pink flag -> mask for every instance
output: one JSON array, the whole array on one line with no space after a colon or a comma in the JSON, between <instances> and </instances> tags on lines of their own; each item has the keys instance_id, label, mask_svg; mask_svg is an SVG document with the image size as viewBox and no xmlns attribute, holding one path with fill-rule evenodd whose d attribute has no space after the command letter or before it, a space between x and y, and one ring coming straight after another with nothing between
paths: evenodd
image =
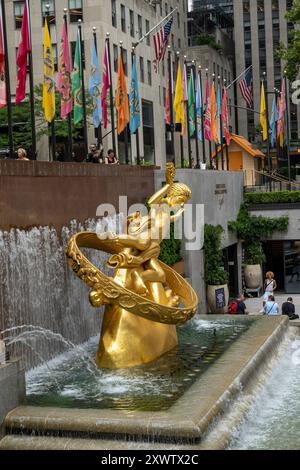
<instances>
[{"instance_id":1,"label":"pink flag","mask_svg":"<svg viewBox=\"0 0 300 470\"><path fill-rule=\"evenodd\" d=\"M1 4L0 7L0 108L5 107L7 104L6 91L5 70L5 56L4 43L3 32L2 15Z\"/></svg>"},{"instance_id":2,"label":"pink flag","mask_svg":"<svg viewBox=\"0 0 300 470\"><path fill-rule=\"evenodd\" d=\"M183 72L183 82L184 100L185 102L188 101L188 84L187 75L186 66L184 63Z\"/></svg>"},{"instance_id":3,"label":"pink flag","mask_svg":"<svg viewBox=\"0 0 300 470\"><path fill-rule=\"evenodd\" d=\"M57 79L57 87L58 91L61 95L61 118L66 119L68 115L72 112L73 108L72 94L71 71L71 66L69 46L68 40L67 29L65 22L64 21L61 40L60 46L59 59Z\"/></svg>"},{"instance_id":4,"label":"pink flag","mask_svg":"<svg viewBox=\"0 0 300 470\"><path fill-rule=\"evenodd\" d=\"M26 92L27 61L27 57L31 49L30 42L29 21L27 0L25 0L23 17L21 31L21 39L19 45L17 56L17 63L18 69L17 76L16 99L16 103L17 105L24 100Z\"/></svg>"},{"instance_id":5,"label":"pink flag","mask_svg":"<svg viewBox=\"0 0 300 470\"><path fill-rule=\"evenodd\" d=\"M110 77L109 58L108 43L106 40L104 59L103 78L102 80L103 82L101 98L102 104L103 121L104 129L108 128L107 127L108 118L107 107L107 93L110 88Z\"/></svg>"},{"instance_id":6,"label":"pink flag","mask_svg":"<svg viewBox=\"0 0 300 470\"><path fill-rule=\"evenodd\" d=\"M227 90L225 85L223 91L222 110L222 119L224 131L224 135L227 147L228 146L230 145L230 138L229 119L227 103Z\"/></svg>"},{"instance_id":7,"label":"pink flag","mask_svg":"<svg viewBox=\"0 0 300 470\"><path fill-rule=\"evenodd\" d=\"M278 117L277 132L277 136L280 137L281 133L284 134L285 129L285 125L284 121L286 108L286 96L285 85L285 81L286 80L282 79L282 86L281 91L280 104L278 112Z\"/></svg>"},{"instance_id":8,"label":"pink flag","mask_svg":"<svg viewBox=\"0 0 300 470\"><path fill-rule=\"evenodd\" d=\"M211 99L210 88L208 79L207 77L206 84L206 99L205 108L206 106L204 117L204 135L205 139L211 142L212 141L211 122Z\"/></svg>"}]
</instances>

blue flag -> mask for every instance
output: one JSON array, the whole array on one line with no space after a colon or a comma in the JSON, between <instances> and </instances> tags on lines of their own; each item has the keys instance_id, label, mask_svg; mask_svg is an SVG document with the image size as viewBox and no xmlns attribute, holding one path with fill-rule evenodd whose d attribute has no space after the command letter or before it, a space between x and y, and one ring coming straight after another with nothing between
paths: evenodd
<instances>
[{"instance_id":1,"label":"blue flag","mask_svg":"<svg viewBox=\"0 0 300 470\"><path fill-rule=\"evenodd\" d=\"M137 77L136 62L136 58L137 57L133 56L132 63L132 78L130 91L129 95L130 111L130 130L131 134L135 134L137 130L141 124L140 109L140 105L138 85Z\"/></svg>"},{"instance_id":2,"label":"blue flag","mask_svg":"<svg viewBox=\"0 0 300 470\"><path fill-rule=\"evenodd\" d=\"M221 90L220 83L218 87L217 100L217 105L218 123L218 128L219 144L221 144L221 125L222 107L222 101Z\"/></svg>"},{"instance_id":3,"label":"blue flag","mask_svg":"<svg viewBox=\"0 0 300 470\"><path fill-rule=\"evenodd\" d=\"M197 134L198 140L203 141L202 128L202 94L200 81L200 77L198 76L197 82L196 97L196 105L197 125Z\"/></svg>"},{"instance_id":4,"label":"blue flag","mask_svg":"<svg viewBox=\"0 0 300 470\"><path fill-rule=\"evenodd\" d=\"M271 147L275 147L276 145L277 127L277 123L279 119L278 111L277 106L277 99L275 94L274 97L272 109L272 113L270 122L271 136Z\"/></svg>"},{"instance_id":5,"label":"blue flag","mask_svg":"<svg viewBox=\"0 0 300 470\"><path fill-rule=\"evenodd\" d=\"M89 92L93 100L93 124L95 128L99 127L102 120L101 94L101 78L98 57L96 49L94 40L92 38L91 53L91 69L89 83Z\"/></svg>"}]
</instances>

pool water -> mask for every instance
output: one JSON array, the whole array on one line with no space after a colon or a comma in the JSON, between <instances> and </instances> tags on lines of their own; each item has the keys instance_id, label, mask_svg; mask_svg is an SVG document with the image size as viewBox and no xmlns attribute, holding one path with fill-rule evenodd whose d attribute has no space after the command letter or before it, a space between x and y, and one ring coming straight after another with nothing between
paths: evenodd
<instances>
[{"instance_id":1,"label":"pool water","mask_svg":"<svg viewBox=\"0 0 300 470\"><path fill-rule=\"evenodd\" d=\"M255 320L250 318L240 317L226 318L218 320L202 320L197 317L184 326L178 327L179 346L156 361L149 364L129 369L115 370L99 370L94 367L74 349L39 367L28 372L26 377L27 389L26 403L31 405L85 408L106 408L124 410L159 411L169 409L184 393L223 353L226 349L248 329ZM95 357L99 338L93 338L83 346L86 356Z\"/></svg>"},{"instance_id":2,"label":"pool water","mask_svg":"<svg viewBox=\"0 0 300 470\"><path fill-rule=\"evenodd\" d=\"M300 338L292 342L273 370L271 376L266 383L256 395L252 406L244 421L237 431L236 431L230 446L232 450L243 450L247 449L252 450L293 450L300 449Z\"/></svg>"}]
</instances>

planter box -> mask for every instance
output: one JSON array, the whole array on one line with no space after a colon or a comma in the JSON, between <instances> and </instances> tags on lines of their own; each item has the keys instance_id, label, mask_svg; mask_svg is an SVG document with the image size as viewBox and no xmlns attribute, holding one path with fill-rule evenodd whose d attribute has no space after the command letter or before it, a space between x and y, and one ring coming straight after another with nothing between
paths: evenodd
<instances>
[{"instance_id":1,"label":"planter box","mask_svg":"<svg viewBox=\"0 0 300 470\"><path fill-rule=\"evenodd\" d=\"M184 276L185 272L185 264L184 260L180 260L180 261L176 263L172 266L171 266L174 271L175 271L182 276Z\"/></svg>"}]
</instances>

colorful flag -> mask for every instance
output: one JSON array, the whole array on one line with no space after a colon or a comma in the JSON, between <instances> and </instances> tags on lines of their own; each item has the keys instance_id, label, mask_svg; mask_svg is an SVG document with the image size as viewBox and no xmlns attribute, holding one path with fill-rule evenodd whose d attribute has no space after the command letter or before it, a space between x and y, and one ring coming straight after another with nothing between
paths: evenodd
<instances>
[{"instance_id":1,"label":"colorful flag","mask_svg":"<svg viewBox=\"0 0 300 470\"><path fill-rule=\"evenodd\" d=\"M184 93L182 79L181 69L180 64L178 64L178 68L176 85L174 102L175 122L179 129L180 126L180 131L182 135L184 134L185 124L184 100Z\"/></svg>"},{"instance_id":2,"label":"colorful flag","mask_svg":"<svg viewBox=\"0 0 300 470\"><path fill-rule=\"evenodd\" d=\"M278 119L277 100L276 95L274 95L274 97L272 109L272 113L270 122L271 136L271 146L274 147L276 146L277 126Z\"/></svg>"},{"instance_id":3,"label":"colorful flag","mask_svg":"<svg viewBox=\"0 0 300 470\"><path fill-rule=\"evenodd\" d=\"M248 107L252 109L253 107L253 80L252 65L246 72L244 78L239 83L239 87L242 95Z\"/></svg>"},{"instance_id":4,"label":"colorful flag","mask_svg":"<svg viewBox=\"0 0 300 470\"><path fill-rule=\"evenodd\" d=\"M91 50L91 66L89 84L89 92L92 98L93 102L93 124L96 129L99 127L102 119L101 96L101 79L99 63L94 39L92 39Z\"/></svg>"},{"instance_id":5,"label":"colorful flag","mask_svg":"<svg viewBox=\"0 0 300 470\"><path fill-rule=\"evenodd\" d=\"M202 128L202 94L200 78L199 75L197 80L196 99L196 106L197 126L197 136L198 140L203 141Z\"/></svg>"},{"instance_id":6,"label":"colorful flag","mask_svg":"<svg viewBox=\"0 0 300 470\"><path fill-rule=\"evenodd\" d=\"M260 115L260 121L263 132L263 141L267 140L268 136L267 120L266 111L266 101L265 94L264 85L262 82L261 92L261 96Z\"/></svg>"},{"instance_id":7,"label":"colorful flag","mask_svg":"<svg viewBox=\"0 0 300 470\"><path fill-rule=\"evenodd\" d=\"M193 136L195 132L195 98L194 81L193 72L191 71L188 88L188 110L189 126L190 136Z\"/></svg>"},{"instance_id":8,"label":"colorful flag","mask_svg":"<svg viewBox=\"0 0 300 470\"><path fill-rule=\"evenodd\" d=\"M74 125L79 124L83 119L83 107L82 84L82 79L81 56L81 49L79 29L78 28L77 34L77 38L75 50L74 62L72 76L72 93L74 101Z\"/></svg>"},{"instance_id":9,"label":"colorful flag","mask_svg":"<svg viewBox=\"0 0 300 470\"><path fill-rule=\"evenodd\" d=\"M211 142L212 140L211 119L211 98L209 82L207 76L206 83L206 99L205 104L204 125L204 135L205 139Z\"/></svg>"},{"instance_id":10,"label":"colorful flag","mask_svg":"<svg viewBox=\"0 0 300 470\"><path fill-rule=\"evenodd\" d=\"M55 95L54 72L54 62L52 46L48 26L47 19L45 19L44 34L44 50L43 61L44 59L43 68L43 89L42 102L44 113L45 119L48 123L52 122L55 116Z\"/></svg>"},{"instance_id":11,"label":"colorful flag","mask_svg":"<svg viewBox=\"0 0 300 470\"><path fill-rule=\"evenodd\" d=\"M73 108L72 92L71 73L71 66L69 46L67 32L67 27L64 21L60 46L59 59L58 63L57 86L58 91L61 95L61 118L66 119L68 115L72 112Z\"/></svg>"},{"instance_id":12,"label":"colorful flag","mask_svg":"<svg viewBox=\"0 0 300 470\"><path fill-rule=\"evenodd\" d=\"M27 57L31 50L30 41L29 20L27 0L25 0L24 6L24 10L21 29L21 37L18 49L17 56L17 64L18 68L17 75L16 98L16 105L17 105L24 100L26 92L27 63Z\"/></svg>"},{"instance_id":13,"label":"colorful flag","mask_svg":"<svg viewBox=\"0 0 300 470\"><path fill-rule=\"evenodd\" d=\"M221 128L222 109L222 101L221 92L221 88L220 83L218 87L217 98L217 112L218 116L217 120L218 126L218 143L220 144L222 143Z\"/></svg>"},{"instance_id":14,"label":"colorful flag","mask_svg":"<svg viewBox=\"0 0 300 470\"><path fill-rule=\"evenodd\" d=\"M217 102L216 100L215 85L213 81L211 92L211 128L212 138L215 142L217 145L219 142L219 134L218 115Z\"/></svg>"},{"instance_id":15,"label":"colorful flag","mask_svg":"<svg viewBox=\"0 0 300 470\"><path fill-rule=\"evenodd\" d=\"M170 81L171 80L167 79L166 93L165 110L165 120L167 125L171 126L171 118L170 93L171 92L170 87Z\"/></svg>"},{"instance_id":16,"label":"colorful flag","mask_svg":"<svg viewBox=\"0 0 300 470\"><path fill-rule=\"evenodd\" d=\"M107 40L105 46L104 61L103 72L102 81L103 83L101 97L102 106L103 120L103 124L105 130L107 127L108 120L107 103L107 95L108 91L110 88L110 75L109 58L108 43Z\"/></svg>"},{"instance_id":17,"label":"colorful flag","mask_svg":"<svg viewBox=\"0 0 300 470\"><path fill-rule=\"evenodd\" d=\"M137 56L133 55L132 62L132 74L131 87L129 95L130 109L130 130L131 134L135 134L140 126L141 124L141 117L140 112L141 114L140 104L138 84L137 76L136 63L136 57Z\"/></svg>"},{"instance_id":18,"label":"colorful flag","mask_svg":"<svg viewBox=\"0 0 300 470\"><path fill-rule=\"evenodd\" d=\"M223 90L222 109L222 120L224 132L225 142L226 140L226 145L229 146L230 144L230 127L228 110L227 103L227 89L225 85Z\"/></svg>"},{"instance_id":19,"label":"colorful flag","mask_svg":"<svg viewBox=\"0 0 300 470\"><path fill-rule=\"evenodd\" d=\"M125 74L124 71L122 58L121 54L119 55L118 66L117 87L115 101L116 101L116 105L118 116L118 127L117 125L118 134L121 134L126 128L129 122L129 108L127 91Z\"/></svg>"},{"instance_id":20,"label":"colorful flag","mask_svg":"<svg viewBox=\"0 0 300 470\"><path fill-rule=\"evenodd\" d=\"M3 29L3 22L2 18L3 18L1 6L1 3L0 6L0 108L4 108L7 104L6 89L5 68L5 55Z\"/></svg>"},{"instance_id":21,"label":"colorful flag","mask_svg":"<svg viewBox=\"0 0 300 470\"><path fill-rule=\"evenodd\" d=\"M173 22L173 17L171 17L167 23L153 36L154 44L154 50L155 54L154 65L155 71L158 72L158 68L161 61L164 60L165 54L169 41L170 34Z\"/></svg>"},{"instance_id":22,"label":"colorful flag","mask_svg":"<svg viewBox=\"0 0 300 470\"><path fill-rule=\"evenodd\" d=\"M187 102L188 102L188 86L187 75L186 64L184 64L183 69L183 73L182 80L184 95L184 101Z\"/></svg>"},{"instance_id":23,"label":"colorful flag","mask_svg":"<svg viewBox=\"0 0 300 470\"><path fill-rule=\"evenodd\" d=\"M286 94L285 85L285 81L283 78L282 83L280 101L280 103L278 113L277 134L277 135L280 140L280 145L283 149L285 137L285 122L286 102Z\"/></svg>"}]
</instances>

